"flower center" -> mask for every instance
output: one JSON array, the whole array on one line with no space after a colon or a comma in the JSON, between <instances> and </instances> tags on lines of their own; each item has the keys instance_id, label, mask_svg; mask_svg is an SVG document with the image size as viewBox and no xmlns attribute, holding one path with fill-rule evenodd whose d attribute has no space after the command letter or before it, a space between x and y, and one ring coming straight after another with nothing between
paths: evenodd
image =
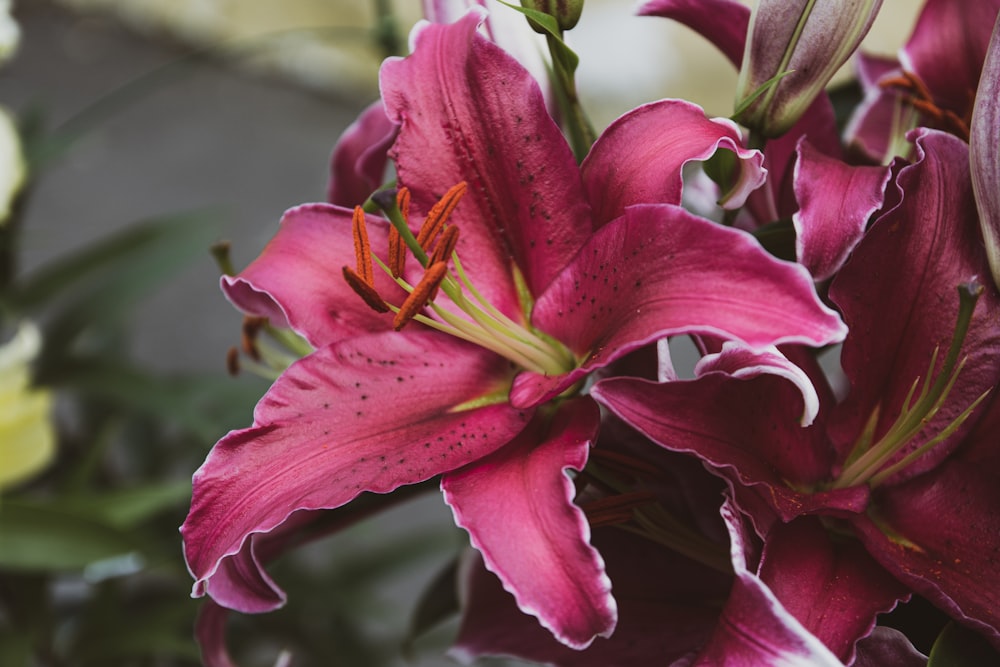
<instances>
[{"instance_id":1,"label":"flower center","mask_svg":"<svg viewBox=\"0 0 1000 667\"><path fill-rule=\"evenodd\" d=\"M900 76L892 77L878 83L883 88L893 88L901 92L901 99L923 115L927 120L926 124L950 133L968 142L970 118L962 118L952 111L938 106L928 88L914 73L905 72ZM969 114L972 108L970 95Z\"/></svg>"},{"instance_id":2,"label":"flower center","mask_svg":"<svg viewBox=\"0 0 1000 667\"><path fill-rule=\"evenodd\" d=\"M344 279L370 307L380 312L394 312L394 328L398 331L414 320L437 330L481 346L503 356L524 369L547 375L559 375L572 370L576 364L574 356L565 346L527 324L515 321L490 303L471 281L456 252L460 228L446 223L466 191L466 183L462 182L450 189L431 209L415 237L409 226L410 193L404 186L391 198L373 196L392 224L389 233L387 259L385 263L371 252L363 210L356 206L353 219L353 233L357 268L343 267ZM398 306L385 301L374 287L374 268L375 264L409 294ZM413 285L403 278L408 251L424 269L421 279ZM522 277L515 265L513 274L527 319L532 303ZM436 302L441 292L458 308L459 313Z\"/></svg>"},{"instance_id":3,"label":"flower center","mask_svg":"<svg viewBox=\"0 0 1000 667\"><path fill-rule=\"evenodd\" d=\"M879 420L881 406L876 406L856 442L838 478L832 483L831 488L842 488L867 483L873 488L904 468L952 435L966 420L972 412L988 394L988 390L978 397L955 419L919 447L890 465L889 461L908 443L918 436L937 415L965 365L967 358L958 359L976 302L983 291L983 286L975 283L959 285L960 303L956 326L950 347L941 369L932 384L931 379L938 357L937 348L932 356L926 377L915 379L903 403L903 407L895 422L879 440L874 442L874 432Z\"/></svg>"}]
</instances>

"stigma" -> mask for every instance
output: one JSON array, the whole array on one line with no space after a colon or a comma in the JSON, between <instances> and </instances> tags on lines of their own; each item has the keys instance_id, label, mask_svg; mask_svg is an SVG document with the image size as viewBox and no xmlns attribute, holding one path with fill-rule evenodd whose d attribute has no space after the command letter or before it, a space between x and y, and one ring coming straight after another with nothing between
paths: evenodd
<instances>
[{"instance_id":1,"label":"stigma","mask_svg":"<svg viewBox=\"0 0 1000 667\"><path fill-rule=\"evenodd\" d=\"M342 270L345 281L374 311L394 313L393 328L398 332L414 321L488 349L506 358L522 369L548 375L560 375L573 369L578 362L568 348L525 322L516 321L491 304L470 279L457 253L460 228L448 222L468 188L463 181L448 190L430 210L416 235L410 229L410 192L403 186L391 197L374 198L391 223L385 262L372 251L367 232L364 209L355 207L352 223L356 267L343 266ZM374 278L376 268L384 272L408 294L399 305L387 302L376 289ZM412 284L404 276L407 262L411 257L423 268L419 280ZM451 303L447 306L439 302L442 294ZM513 266L514 280L518 280L518 269ZM525 312L530 311L530 304L523 304Z\"/></svg>"}]
</instances>

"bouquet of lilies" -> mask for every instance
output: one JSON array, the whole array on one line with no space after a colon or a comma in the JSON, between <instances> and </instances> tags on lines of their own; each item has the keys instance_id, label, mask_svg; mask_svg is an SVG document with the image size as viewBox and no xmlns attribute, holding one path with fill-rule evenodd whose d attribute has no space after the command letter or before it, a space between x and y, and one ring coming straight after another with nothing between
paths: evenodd
<instances>
[{"instance_id":1,"label":"bouquet of lilies","mask_svg":"<svg viewBox=\"0 0 1000 667\"><path fill-rule=\"evenodd\" d=\"M191 510L181 530L195 595L207 597L197 630L207 664L231 665L223 637L227 612L266 613L287 601L265 566L315 532L334 530L430 484L438 487L470 545L456 572L462 602L455 658L505 655L552 665L910 665L941 664L976 643L990 656L1000 645L1000 375L1000 0L928 0L898 60L855 54L882 2L761 0L753 11L733 0L651 0L639 13L683 23L715 44L740 72L731 119L709 118L698 105L678 99L655 100L627 112L597 135L580 103L574 78L577 57L562 38L580 16L584 1L427 2L407 57L386 59L380 70L381 99L364 111L335 146L328 201L292 207L257 260L221 279L226 297L245 315L243 355L234 350L230 362L276 370L277 378L256 407L252 425L222 437L195 475ZM826 86L852 56L859 75L854 97L835 109ZM675 372L669 341L688 336L700 355L691 378ZM908 626L896 612L910 605L932 622ZM541 68L534 42L520 40L533 29L549 49Z\"/></svg>"}]
</instances>

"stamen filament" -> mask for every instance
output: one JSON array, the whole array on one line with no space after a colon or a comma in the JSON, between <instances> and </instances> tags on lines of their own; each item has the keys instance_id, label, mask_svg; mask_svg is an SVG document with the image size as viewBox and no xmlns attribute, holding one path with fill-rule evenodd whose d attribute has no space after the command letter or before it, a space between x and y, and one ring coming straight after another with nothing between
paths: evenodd
<instances>
[{"instance_id":1,"label":"stamen filament","mask_svg":"<svg viewBox=\"0 0 1000 667\"><path fill-rule=\"evenodd\" d=\"M882 470L871 478L870 485L876 486L897 472L901 470L925 453L929 451L935 446L949 437L965 422L974 410L989 394L990 389L982 394L952 422L936 436L923 445L912 452L896 463Z\"/></svg>"},{"instance_id":2,"label":"stamen filament","mask_svg":"<svg viewBox=\"0 0 1000 667\"><path fill-rule=\"evenodd\" d=\"M576 361L568 351L550 343L542 337L526 330L524 326L512 320L489 302L470 281L456 253L453 257L456 272L461 282L488 314L500 323L504 330L516 336L520 341L533 346L551 356L566 367L572 367ZM523 332L525 336L520 336L517 332Z\"/></svg>"},{"instance_id":3,"label":"stamen filament","mask_svg":"<svg viewBox=\"0 0 1000 667\"><path fill-rule=\"evenodd\" d=\"M482 321L469 322L432 303L431 306L440 317L457 329L465 331L471 336L470 340L499 354L513 361L524 368L545 374L558 375L566 370L553 363L554 359L536 347L521 341L511 336L506 335L479 311L479 315ZM469 314L473 315L478 309L472 308Z\"/></svg>"},{"instance_id":4,"label":"stamen filament","mask_svg":"<svg viewBox=\"0 0 1000 667\"><path fill-rule=\"evenodd\" d=\"M933 437L886 469L880 469L937 416L965 366L967 358L958 359L970 324L975 305L984 288L976 282L958 286L960 301L955 329L948 352L933 383L929 381L937 363L939 348L935 349L918 395L914 399L914 394L921 383L920 377L914 380L903 402L900 414L892 425L875 445L847 464L831 488L843 488L864 483L877 485L906 466L954 433L983 399L984 394ZM872 439L880 405L867 422L850 456L867 448Z\"/></svg>"}]
</instances>

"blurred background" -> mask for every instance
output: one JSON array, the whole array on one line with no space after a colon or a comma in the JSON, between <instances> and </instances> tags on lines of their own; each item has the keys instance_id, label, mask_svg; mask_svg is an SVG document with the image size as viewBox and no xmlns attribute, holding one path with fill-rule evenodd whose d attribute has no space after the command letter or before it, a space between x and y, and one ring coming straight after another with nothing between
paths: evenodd
<instances>
[{"instance_id":1,"label":"blurred background","mask_svg":"<svg viewBox=\"0 0 1000 667\"><path fill-rule=\"evenodd\" d=\"M226 375L226 350L239 343L241 318L222 298L210 245L228 239L235 267L242 267L261 251L285 208L325 196L330 150L343 129L377 96L377 66L388 53L405 53L409 29L421 14L417 0L18 0L12 7L21 34L16 53L0 70L0 101L19 127L27 179L0 234L0 345L13 339L19 322L38 324L41 343L11 363L0 351L0 468L13 468L26 454L10 447L28 415L45 415L46 428L32 422L35 463L0 480L0 665L199 665L191 628L200 602L191 600L177 529L186 512L192 473L221 434L250 423L253 406L268 382L245 373L234 379ZM271 665L286 647L294 650L297 665L449 665L444 656L457 622L436 623L454 609L453 591L428 585L468 543L434 490L312 545L275 566L275 577L289 593L289 607L269 616L232 618L229 640L241 665ZM729 115L736 72L701 38L663 20L632 16L632 2L588 0L581 22L568 38L581 57L578 88L599 127L637 104L667 96L696 100L712 115ZM918 0L887 0L865 48L892 54L910 31ZM15 370L29 363L40 392L14 386Z\"/></svg>"}]
</instances>

